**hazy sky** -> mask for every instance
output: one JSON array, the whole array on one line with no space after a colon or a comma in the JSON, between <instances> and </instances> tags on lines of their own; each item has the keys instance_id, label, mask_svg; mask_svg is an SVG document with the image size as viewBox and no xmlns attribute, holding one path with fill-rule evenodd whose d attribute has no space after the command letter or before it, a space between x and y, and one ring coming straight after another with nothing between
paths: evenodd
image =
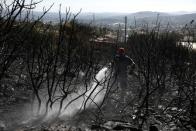
<instances>
[{"instance_id":1,"label":"hazy sky","mask_svg":"<svg viewBox=\"0 0 196 131\"><path fill-rule=\"evenodd\" d=\"M53 3L54 3L54 7L50 10L54 12L58 11L60 2L62 5L62 11L66 11L65 10L66 5L68 7L70 6L72 11L75 12L79 11L80 9L81 8L82 8L82 12L127 12L148 11L156 11L167 12L186 11L196 11L196 0L42 0L44 1L40 4L39 5L36 10L42 10L43 6L48 7ZM39 0L35 0L33 1L37 1ZM10 1L12 0L7 0Z\"/></svg>"}]
</instances>

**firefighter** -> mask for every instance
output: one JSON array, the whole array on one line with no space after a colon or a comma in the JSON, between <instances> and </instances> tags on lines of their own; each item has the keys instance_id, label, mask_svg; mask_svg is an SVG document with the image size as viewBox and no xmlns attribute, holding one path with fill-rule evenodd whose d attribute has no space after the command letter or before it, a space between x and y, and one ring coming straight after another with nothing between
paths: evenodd
<instances>
[{"instance_id":1,"label":"firefighter","mask_svg":"<svg viewBox=\"0 0 196 131\"><path fill-rule=\"evenodd\" d=\"M118 87L120 87L121 91L120 97L121 97L122 102L125 102L125 97L127 93L127 85L128 81L127 80L128 74L132 74L132 73L135 68L135 64L133 60L128 56L125 53L125 49L121 47L121 48L118 49L117 52L116 56L115 56L113 64L115 75L117 79Z\"/></svg>"}]
</instances>

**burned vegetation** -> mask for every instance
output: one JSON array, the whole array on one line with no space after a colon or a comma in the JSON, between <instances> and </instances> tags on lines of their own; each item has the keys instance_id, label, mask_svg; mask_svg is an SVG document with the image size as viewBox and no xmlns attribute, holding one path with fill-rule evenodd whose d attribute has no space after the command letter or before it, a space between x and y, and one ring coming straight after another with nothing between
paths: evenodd
<instances>
[{"instance_id":1,"label":"burned vegetation","mask_svg":"<svg viewBox=\"0 0 196 131\"><path fill-rule=\"evenodd\" d=\"M141 30L133 30L126 32L130 36L124 40L120 40L120 29L113 29L92 24L81 23L77 19L80 12L73 14L68 7L65 14L61 13L61 8L59 11L58 23L47 22L46 24L43 19L50 9L44 9L43 13L38 17L34 17L33 10L38 3L30 2L23 0L15 0L8 5L5 0L0 2L0 130L83 130L148 130L152 131L163 130L184 130L191 131L196 130L196 51L193 47L195 40L195 22L192 21L183 27L181 32L170 31L169 26L163 31L160 31L160 26L158 18L155 27L149 29L148 24L142 25ZM127 55L131 57L135 64L134 70L128 75L128 87L124 96L125 102L121 98L121 93L124 88L119 86L118 81L113 66L114 57L119 47L124 47Z\"/></svg>"}]
</instances>

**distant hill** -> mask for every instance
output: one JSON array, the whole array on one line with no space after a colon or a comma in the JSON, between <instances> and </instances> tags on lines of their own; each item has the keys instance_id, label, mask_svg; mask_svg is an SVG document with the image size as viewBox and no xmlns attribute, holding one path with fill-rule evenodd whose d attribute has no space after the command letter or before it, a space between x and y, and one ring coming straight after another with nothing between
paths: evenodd
<instances>
[{"instance_id":1,"label":"distant hill","mask_svg":"<svg viewBox=\"0 0 196 131\"><path fill-rule=\"evenodd\" d=\"M118 23L124 23L124 17L127 16L128 18L128 24L132 25L132 24L136 23L134 22L136 19L137 24L143 24L145 23L152 24L156 22L158 17L158 19L161 24L162 25L166 25L169 23L174 26L179 25L184 25L188 23L192 20L195 20L196 22L196 13L188 14L177 14L177 15L170 13L159 12L143 11L144 12L128 13L130 14L126 13L122 14L118 13L117 14L113 13L107 14L109 13L94 14L96 24L108 25L112 25ZM93 14L89 15L90 16L85 16L85 12L80 19L83 22L89 22L93 20Z\"/></svg>"},{"instance_id":2,"label":"distant hill","mask_svg":"<svg viewBox=\"0 0 196 131\"><path fill-rule=\"evenodd\" d=\"M124 17L127 16L128 18L128 24L131 25L135 23L135 19L138 25L142 24L147 23L150 25L155 23L158 16L159 21L161 24L162 25L166 25L169 23L174 26L184 25L188 23L192 20L195 20L196 22L196 13L187 14L186 12L180 14L180 12L176 13L177 14L171 13L159 12L143 11L142 12L130 13L106 13L108 12L102 13L81 13L77 18L80 22L89 23L93 21L94 19L94 23L98 25L114 25L117 23L124 23ZM44 22L48 22L50 21L56 23L60 22L59 21L59 14L57 13L48 13L43 19ZM37 17L41 15L41 13L39 12L34 12L34 17ZM65 18L65 14L62 14L62 18Z\"/></svg>"},{"instance_id":3,"label":"distant hill","mask_svg":"<svg viewBox=\"0 0 196 131\"><path fill-rule=\"evenodd\" d=\"M157 15L162 16L170 16L170 14L161 12L157 12L145 11L141 11L143 12L138 12L130 14L129 17L131 17L135 16L137 18L141 18L152 17L156 17Z\"/></svg>"}]
</instances>

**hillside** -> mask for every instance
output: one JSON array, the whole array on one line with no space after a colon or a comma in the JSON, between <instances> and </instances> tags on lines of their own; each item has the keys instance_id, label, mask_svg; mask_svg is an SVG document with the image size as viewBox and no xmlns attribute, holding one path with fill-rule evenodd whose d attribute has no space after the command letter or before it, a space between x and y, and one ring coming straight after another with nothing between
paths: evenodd
<instances>
[{"instance_id":1,"label":"hillside","mask_svg":"<svg viewBox=\"0 0 196 131\"><path fill-rule=\"evenodd\" d=\"M169 13L160 12L142 11L144 12L128 13L110 13L104 12L106 13L82 13L78 16L77 20L78 20L83 23L89 23L93 22L93 19L96 25L113 25L116 23L124 23L124 17L127 16L128 18L128 24L130 25L134 25L136 20L136 24L140 25L148 23L150 25L151 25L156 22L158 16L159 21L163 26L168 24L169 22L172 26L176 27L177 26L183 26L188 23L192 20L196 20L196 13L185 14ZM59 20L59 14L57 13L48 13L43 19L44 22L50 22L57 23ZM34 12L34 16L35 18L41 15L41 12ZM62 14L62 17L65 18L66 14Z\"/></svg>"}]
</instances>

